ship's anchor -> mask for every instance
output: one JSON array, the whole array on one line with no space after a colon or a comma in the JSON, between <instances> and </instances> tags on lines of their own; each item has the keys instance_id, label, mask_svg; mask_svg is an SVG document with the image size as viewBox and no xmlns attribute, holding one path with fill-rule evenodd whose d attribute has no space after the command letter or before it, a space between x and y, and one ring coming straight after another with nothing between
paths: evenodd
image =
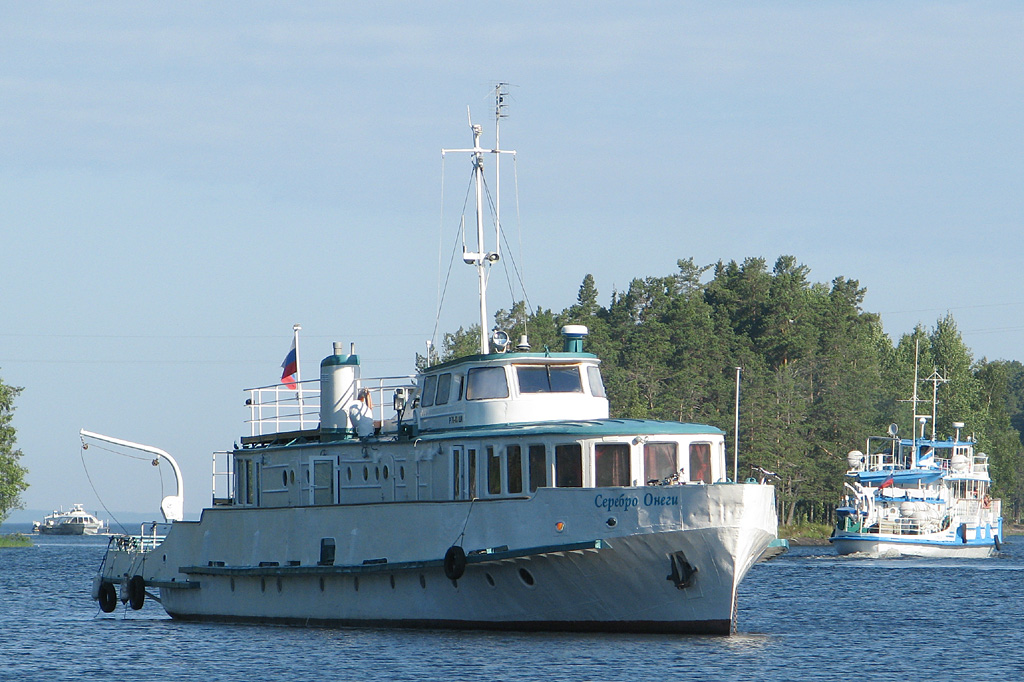
<instances>
[{"instance_id":1,"label":"ship's anchor","mask_svg":"<svg viewBox=\"0 0 1024 682\"><path fill-rule=\"evenodd\" d=\"M669 554L671 568L671 572L665 579L672 581L677 589L683 589L691 585L697 572L697 568L688 562L683 552L680 551Z\"/></svg>"}]
</instances>

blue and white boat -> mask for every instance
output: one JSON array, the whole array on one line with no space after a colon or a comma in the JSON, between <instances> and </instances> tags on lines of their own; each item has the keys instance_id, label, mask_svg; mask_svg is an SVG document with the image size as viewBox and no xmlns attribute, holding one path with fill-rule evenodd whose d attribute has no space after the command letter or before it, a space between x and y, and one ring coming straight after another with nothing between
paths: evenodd
<instances>
[{"instance_id":1,"label":"blue and white boat","mask_svg":"<svg viewBox=\"0 0 1024 682\"><path fill-rule=\"evenodd\" d=\"M932 415L914 415L921 432L915 428L912 438L899 438L897 424L890 425L888 437L870 437L864 452L855 449L849 453L845 504L837 509L837 525L830 540L839 554L860 553L873 556L956 557L987 557L1000 550L1002 539L1001 500L991 498L988 455L978 450L974 437L960 438L964 423L954 422L954 434L948 439L935 439L935 394L933 390ZM928 420L933 424L931 438L925 435ZM943 381L937 374L932 376L936 386ZM911 402L916 406L919 402L916 391Z\"/></svg>"},{"instance_id":2,"label":"blue and white boat","mask_svg":"<svg viewBox=\"0 0 1024 682\"><path fill-rule=\"evenodd\" d=\"M505 152L480 146L481 127L472 125L474 147L469 152L477 191L477 247L462 256L478 273L481 334L478 354L426 367L415 376L370 379L361 375L359 356L339 342L321 364L319 381L250 389L250 431L228 454L228 482L197 521L181 521L181 488L162 505L169 524L149 536L112 538L92 592L104 611L114 611L119 600L139 609L153 596L173 618L197 621L239 621L318 625L704 633L730 633L735 628L737 585L778 538L774 488L766 483L729 481L724 432L708 425L610 418L598 357L583 350L586 327L566 326L562 351L532 352L524 340L513 349L506 333L487 333L486 287L488 268L500 259L498 248L484 246L482 186L484 156ZM96 434L83 435L169 457L164 451Z\"/></svg>"}]
</instances>

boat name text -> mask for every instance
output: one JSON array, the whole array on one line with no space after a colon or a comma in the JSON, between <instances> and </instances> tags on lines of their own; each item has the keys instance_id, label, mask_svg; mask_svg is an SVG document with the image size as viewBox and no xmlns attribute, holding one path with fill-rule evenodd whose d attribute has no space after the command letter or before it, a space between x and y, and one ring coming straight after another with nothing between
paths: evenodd
<instances>
[{"instance_id":1,"label":"boat name text","mask_svg":"<svg viewBox=\"0 0 1024 682\"><path fill-rule=\"evenodd\" d=\"M617 496L606 496L600 493L595 496L595 506L610 512L614 510L620 510L626 512L640 506L641 498L636 496L629 496L623 493ZM675 506L679 504L679 498L675 495L661 495L649 492L643 495L642 501L644 507Z\"/></svg>"}]
</instances>

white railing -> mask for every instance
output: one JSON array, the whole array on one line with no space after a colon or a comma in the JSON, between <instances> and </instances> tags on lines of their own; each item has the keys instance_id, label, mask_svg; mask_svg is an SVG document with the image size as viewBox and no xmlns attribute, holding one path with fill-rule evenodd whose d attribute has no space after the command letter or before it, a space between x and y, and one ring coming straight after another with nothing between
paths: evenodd
<instances>
[{"instance_id":1,"label":"white railing","mask_svg":"<svg viewBox=\"0 0 1024 682\"><path fill-rule=\"evenodd\" d=\"M234 483L231 452L223 451L213 452L212 461L212 505L230 504L234 497Z\"/></svg>"},{"instance_id":2,"label":"white railing","mask_svg":"<svg viewBox=\"0 0 1024 682\"><path fill-rule=\"evenodd\" d=\"M319 424L319 380L310 380L298 383L294 389L282 384L246 389L249 394L246 404L250 411L250 417L247 421L250 425L250 435L255 436L316 428Z\"/></svg>"},{"instance_id":3,"label":"white railing","mask_svg":"<svg viewBox=\"0 0 1024 682\"><path fill-rule=\"evenodd\" d=\"M246 404L250 411L250 416L247 422L250 426L250 436L258 436L319 428L320 422L320 380L309 380L298 383L294 390L282 384L246 389L249 394ZM374 422L379 428L386 424L385 413L391 421L397 416L394 410L393 396L396 389L405 388L410 400L405 419L412 420L411 397L415 388L414 375L359 379L357 383L356 396L365 388L369 392Z\"/></svg>"}]
</instances>

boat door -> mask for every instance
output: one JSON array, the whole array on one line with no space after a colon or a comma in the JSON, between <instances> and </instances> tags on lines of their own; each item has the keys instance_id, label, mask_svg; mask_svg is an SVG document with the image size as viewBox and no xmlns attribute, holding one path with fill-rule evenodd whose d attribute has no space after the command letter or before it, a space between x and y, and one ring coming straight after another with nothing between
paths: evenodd
<instances>
[{"instance_id":1,"label":"boat door","mask_svg":"<svg viewBox=\"0 0 1024 682\"><path fill-rule=\"evenodd\" d=\"M480 448L478 444L471 444L467 445L452 445L453 489L453 499L462 500L471 500L477 498L477 464Z\"/></svg>"},{"instance_id":2,"label":"boat door","mask_svg":"<svg viewBox=\"0 0 1024 682\"><path fill-rule=\"evenodd\" d=\"M310 484L310 503L314 505L323 505L336 504L335 483L335 458L312 457L310 468L312 472Z\"/></svg>"}]
</instances>

